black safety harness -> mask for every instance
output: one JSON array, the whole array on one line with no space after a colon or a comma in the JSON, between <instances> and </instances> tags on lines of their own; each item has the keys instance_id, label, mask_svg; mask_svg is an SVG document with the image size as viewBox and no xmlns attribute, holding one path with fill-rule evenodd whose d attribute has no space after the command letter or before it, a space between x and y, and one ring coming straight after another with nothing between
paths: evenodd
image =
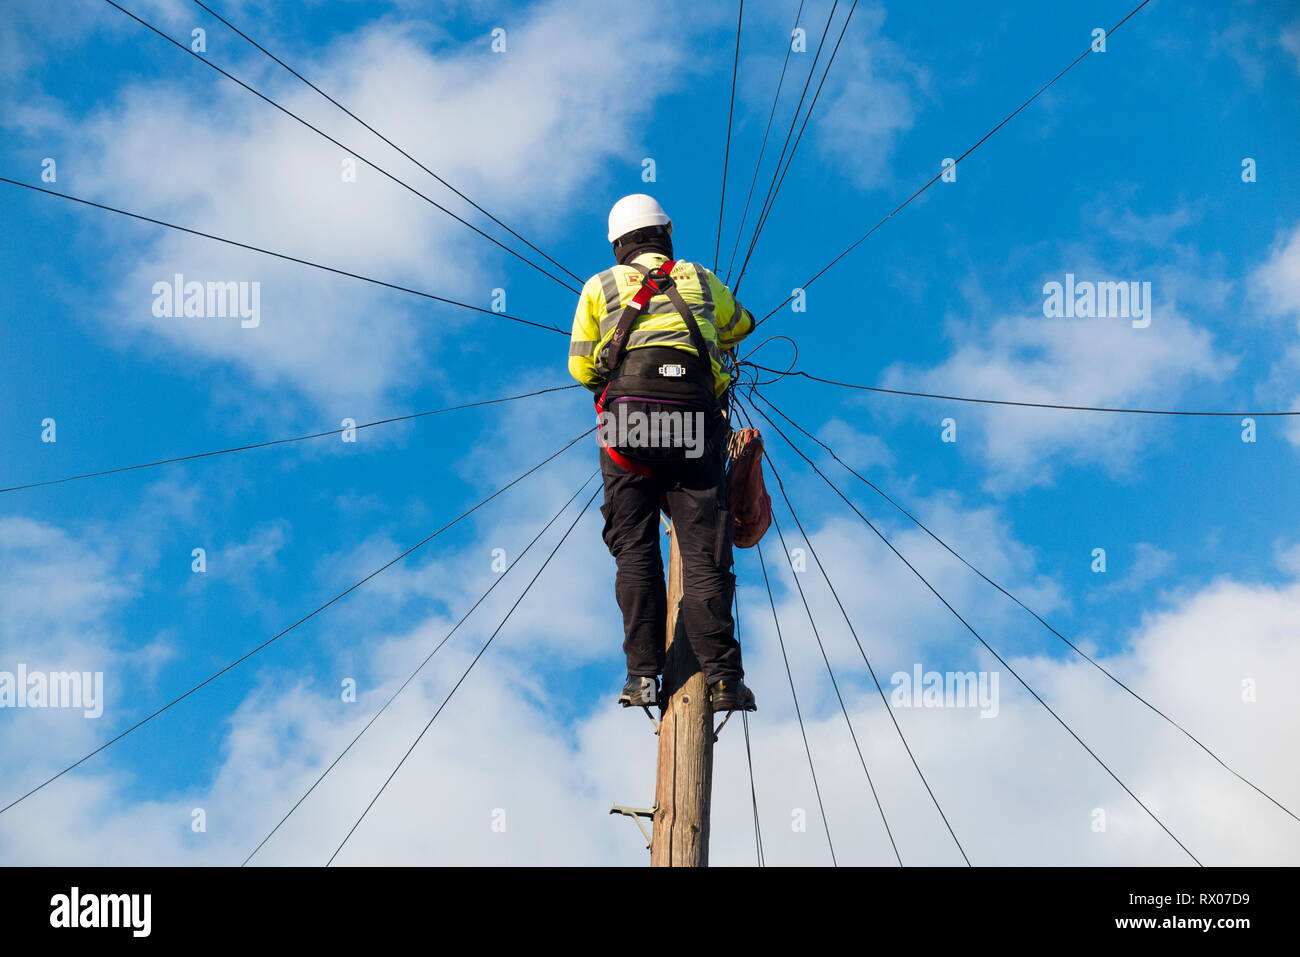
<instances>
[{"instance_id":1,"label":"black safety harness","mask_svg":"<svg viewBox=\"0 0 1300 957\"><path fill-rule=\"evenodd\" d=\"M670 276L677 261L669 260L652 269L638 263L631 264L642 273L642 285L623 309L607 346L608 382L597 403L598 415L612 402L660 403L702 411L709 418L707 454L715 452L726 430L717 428L722 411L714 390L713 369L707 342L694 315ZM676 347L641 346L631 351L626 347L633 328L655 295L665 295L676 309L686 327L696 354L692 356ZM619 466L634 471L643 471L645 465L629 460L628 450L608 449Z\"/></svg>"}]
</instances>

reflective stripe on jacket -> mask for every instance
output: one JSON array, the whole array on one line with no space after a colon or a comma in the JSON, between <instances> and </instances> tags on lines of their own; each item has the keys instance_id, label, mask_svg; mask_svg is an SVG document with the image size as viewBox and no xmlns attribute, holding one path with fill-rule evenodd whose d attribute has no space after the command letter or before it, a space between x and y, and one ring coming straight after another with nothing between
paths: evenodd
<instances>
[{"instance_id":1,"label":"reflective stripe on jacket","mask_svg":"<svg viewBox=\"0 0 1300 957\"><path fill-rule=\"evenodd\" d=\"M617 265L598 274L585 283L576 310L572 330L568 367L573 378L593 391L599 391L609 374L607 363L608 345L623 309L641 286L642 274L632 266ZM754 317L737 302L729 289L709 270L699 263L678 260L671 277L691 311L709 348L716 395L724 393L730 380L722 364L722 354L740 342L754 327ZM687 326L667 296L657 295L650 300L643 315L634 324L627 343L627 350L648 346L669 346L696 355ZM659 253L644 253L633 261L654 269L669 258Z\"/></svg>"}]
</instances>

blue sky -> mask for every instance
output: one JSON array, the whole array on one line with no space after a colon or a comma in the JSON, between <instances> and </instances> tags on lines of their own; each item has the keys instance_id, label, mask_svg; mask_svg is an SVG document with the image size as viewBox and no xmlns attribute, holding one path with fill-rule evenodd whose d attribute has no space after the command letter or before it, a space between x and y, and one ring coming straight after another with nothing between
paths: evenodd
<instances>
[{"instance_id":1,"label":"blue sky","mask_svg":"<svg viewBox=\"0 0 1300 957\"><path fill-rule=\"evenodd\" d=\"M1300 22L1284 3L1178 5L1155 0L1056 85L807 290L807 312L779 311L759 332L796 338L801 370L831 378L907 390L1055 403L1205 409L1300 410L1300 196L1287 174L1300 139L1287 107L1300 85ZM1292 491L1300 433L1288 420L1259 418L1253 444L1236 418L1141 417L994 408L863 393L788 378L763 392L1069 637L1082 643L1283 803L1300 804L1300 777L1276 760L1300 735L1286 682L1300 667L1300 510ZM13 708L0 713L8 791L25 790L313 609L563 445L591 423L586 394L578 389L336 437L0 495L0 666L104 671L108 697L102 719ZM174 233L2 184L4 487L567 384L563 337ZM678 255L713 264L735 21L731 6L676 11L663 31L595 4L224 3L217 10L583 278L609 264L603 217L620 194L651 191L673 215ZM27 0L6 6L0 66L0 175L482 306L504 288L508 313L567 329L576 297L362 164L355 183L339 177L345 153L97 0L61 22ZM493 579L493 548L513 558L596 465L586 442L318 617L0 819L0 860L237 863ZM643 720L611 707L623 668L611 568L592 508L339 862L642 862L634 831L599 817L611 802L649 805L654 745ZM1131 8L1126 3L1008 4L1002 12L860 3L738 295L761 316L981 136ZM1177 863L1187 860L1005 673L1000 719L984 722L959 709L898 715L975 863ZM1212 863L1294 863L1300 856L1296 825L1076 662L1026 615L947 558L824 455L817 460L939 588ZM768 445L880 671L996 668L929 594L771 433ZM498 590L266 853L268 861L321 863L555 542L550 535ZM747 662L762 709L752 723L770 863L825 863L821 823L792 831L790 809L815 807L755 553L737 558ZM841 858L864 864L892 861L788 569L776 573L778 606ZM908 862L954 862L837 611L814 572L803 580ZM177 39L206 29L206 56L484 229L489 222L186 0L124 3ZM723 235L725 269L797 4L746 4ZM189 279L261 283L261 323L154 317L152 286L179 271ZM1043 284L1065 278L1152 283L1152 324L1044 317ZM748 785L739 735L720 744L714 860L749 864ZM793 55L772 136L779 147L831 5L811 2L803 11L810 53ZM783 366L787 345L774 341L756 360ZM1105 837L1087 826L1096 807L1112 815ZM512 822L503 836L486 825L498 807ZM207 549L208 572L191 572L193 548ZM957 442L940 441L944 418L956 419ZM57 442L41 442L43 419L57 421ZM350 677L361 700L338 700Z\"/></svg>"}]
</instances>

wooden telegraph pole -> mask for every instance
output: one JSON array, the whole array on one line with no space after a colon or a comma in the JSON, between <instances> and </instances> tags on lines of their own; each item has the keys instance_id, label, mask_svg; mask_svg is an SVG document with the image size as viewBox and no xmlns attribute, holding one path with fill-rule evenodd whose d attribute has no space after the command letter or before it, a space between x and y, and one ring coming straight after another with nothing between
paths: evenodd
<instances>
[{"instance_id":1,"label":"wooden telegraph pole","mask_svg":"<svg viewBox=\"0 0 1300 957\"><path fill-rule=\"evenodd\" d=\"M703 675L686 635L677 633L679 607L682 595L682 563L675 530L670 531L671 542L667 588L667 650L662 693L668 702L660 722L655 806L651 852L651 867L707 867L713 756L713 716Z\"/></svg>"}]
</instances>

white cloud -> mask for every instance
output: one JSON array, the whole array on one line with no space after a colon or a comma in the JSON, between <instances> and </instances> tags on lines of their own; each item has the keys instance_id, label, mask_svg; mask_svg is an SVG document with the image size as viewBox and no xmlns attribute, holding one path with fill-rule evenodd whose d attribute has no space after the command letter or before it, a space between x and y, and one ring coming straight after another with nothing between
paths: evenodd
<instances>
[{"instance_id":1,"label":"white cloud","mask_svg":"<svg viewBox=\"0 0 1300 957\"><path fill-rule=\"evenodd\" d=\"M986 325L963 327L953 354L930 370L897 364L886 370L881 383L885 387L968 396L1071 405L1175 408L1195 381L1223 381L1235 362L1215 352L1209 333L1190 322L1176 307L1156 300L1150 327L1134 329L1127 320L1050 319L1039 316L1007 316ZM958 421L958 444L973 444L991 469L989 485L1002 488L1048 483L1061 464L1099 463L1121 475L1131 468L1149 427L1136 417L934 402L928 408L938 436L938 420L949 415Z\"/></svg>"},{"instance_id":2,"label":"white cloud","mask_svg":"<svg viewBox=\"0 0 1300 957\"><path fill-rule=\"evenodd\" d=\"M1276 315L1294 315L1300 318L1300 223L1296 223L1288 235L1279 238L1271 251L1269 259L1254 271L1252 278L1255 289L1260 295L1269 311Z\"/></svg>"},{"instance_id":3,"label":"white cloud","mask_svg":"<svg viewBox=\"0 0 1300 957\"><path fill-rule=\"evenodd\" d=\"M9 655L50 657L64 655L71 649L81 649L101 618L130 594L129 578L120 574L111 551L91 547L65 531L48 523L17 517L0 518L0 554L4 555L6 572L0 584L0 620L4 626L5 650Z\"/></svg>"},{"instance_id":4,"label":"white cloud","mask_svg":"<svg viewBox=\"0 0 1300 957\"><path fill-rule=\"evenodd\" d=\"M1297 321L1296 330L1300 333L1300 221L1292 227L1290 232L1279 237L1270 251L1269 258L1251 273L1251 291L1270 315L1281 318L1293 318ZM1277 403L1277 408L1291 410L1300 409L1300 394L1294 390L1296 374L1300 367L1300 346L1293 341L1280 348L1268 380L1258 391L1262 402ZM1300 423L1292 418L1284 423L1285 435L1293 446L1300 447Z\"/></svg>"},{"instance_id":5,"label":"white cloud","mask_svg":"<svg viewBox=\"0 0 1300 957\"><path fill-rule=\"evenodd\" d=\"M1126 561L1112 566L1109 571L1122 573L1120 579L1109 586L1109 590L1133 593L1143 590L1147 585L1165 575L1173 565L1175 559L1172 553L1153 544L1145 542L1139 542L1133 547L1132 556L1126 556Z\"/></svg>"},{"instance_id":6,"label":"white cloud","mask_svg":"<svg viewBox=\"0 0 1300 957\"><path fill-rule=\"evenodd\" d=\"M884 36L886 13L882 6L859 5L839 50L810 124L819 150L833 164L846 172L858 188L872 188L890 180L890 159L900 135L911 129L915 119L914 88L925 82L924 72L909 61L897 43ZM837 25L828 37L824 59L828 56L838 33ZM815 93L816 79L808 95Z\"/></svg>"},{"instance_id":7,"label":"white cloud","mask_svg":"<svg viewBox=\"0 0 1300 957\"><path fill-rule=\"evenodd\" d=\"M0 581L0 670L15 675L20 665L33 672L104 672L106 690L111 694L121 680L120 638L111 622L135 591L134 576L110 547L98 547L50 523L15 517L0 518L0 566L6 570ZM4 781L15 781L12 771L20 765L30 774L47 768L58 748L83 749L91 746L103 718L88 721L81 710L52 709L18 711L7 708L0 710L0 751L4 756Z\"/></svg>"},{"instance_id":8,"label":"white cloud","mask_svg":"<svg viewBox=\"0 0 1300 957\"><path fill-rule=\"evenodd\" d=\"M1279 41L1284 50L1293 57L1297 70L1300 70L1300 22L1296 22L1285 28L1280 35Z\"/></svg>"},{"instance_id":9,"label":"white cloud","mask_svg":"<svg viewBox=\"0 0 1300 957\"><path fill-rule=\"evenodd\" d=\"M1202 204L1182 204L1166 212L1153 212L1145 215L1137 213L1126 207L1116 211L1111 205L1098 205L1095 220L1097 224L1115 238L1128 242L1139 243L1156 247L1167 246L1187 227L1200 221L1203 215Z\"/></svg>"},{"instance_id":10,"label":"white cloud","mask_svg":"<svg viewBox=\"0 0 1300 957\"><path fill-rule=\"evenodd\" d=\"M1277 545L1277 567L1285 573L1300 579L1300 542L1286 546L1281 544Z\"/></svg>"},{"instance_id":11,"label":"white cloud","mask_svg":"<svg viewBox=\"0 0 1300 957\"><path fill-rule=\"evenodd\" d=\"M221 564L229 568L233 574L247 575L261 568L275 566L278 553L283 547L289 534L287 522L275 521L255 528L248 541L227 546L221 549L218 556Z\"/></svg>"},{"instance_id":12,"label":"white cloud","mask_svg":"<svg viewBox=\"0 0 1300 957\"><path fill-rule=\"evenodd\" d=\"M841 419L835 418L826 422L817 433L818 437L836 451L840 458L859 471L875 468L891 468L895 461L895 456L883 439L876 435L862 433Z\"/></svg>"},{"instance_id":13,"label":"white cloud","mask_svg":"<svg viewBox=\"0 0 1300 957\"><path fill-rule=\"evenodd\" d=\"M872 188L889 180L888 163L899 137L913 126L916 109L913 103L916 88L925 86L926 76L884 32L886 14L882 5L858 4L817 103L792 169L817 157L846 174L857 188ZM740 123L750 116L756 118L753 135L758 142L767 119L789 41L793 10L773 7L746 13L746 21L760 24L747 30L743 40L738 96L747 109L736 108ZM764 157L765 172L759 178L755 203L762 202L764 177L769 177L790 125L792 112L807 79L830 9L830 4L807 4L799 21L806 34L807 51L791 54ZM847 8L839 5L801 110L807 111L837 39ZM747 190L750 171L746 170L739 183Z\"/></svg>"},{"instance_id":14,"label":"white cloud","mask_svg":"<svg viewBox=\"0 0 1300 957\"><path fill-rule=\"evenodd\" d=\"M869 681L864 652L881 679L898 669L909 670L919 661L928 668L970 663L969 635L905 565L856 517L847 512L822 524L800 515L815 550L852 622L862 649L854 642L840 610L794 522L789 518L775 481L768 479L787 548L804 550L807 570L798 574L832 664L839 675ZM955 496L942 495L926 500L900 500L908 509L969 562L1047 616L1064 604L1058 586L1035 570L1033 553L1014 539L1004 518L995 508L966 508ZM873 493L847 481L841 485L867 517L958 611L980 610L979 627L1018 636L1026 630L1017 610L932 539L903 519ZM801 651L791 661L797 686L816 689L814 706L804 703L805 716L820 716L835 708L833 692L788 563L782 557L779 535L774 529L763 542L767 571L775 592L784 641ZM768 688L785 686L785 666L755 555L741 557L743 631L750 636L745 669ZM819 478L796 479L782 472L797 510L805 507L804 497L796 492ZM774 708L781 719L793 719L792 707L779 696Z\"/></svg>"}]
</instances>

